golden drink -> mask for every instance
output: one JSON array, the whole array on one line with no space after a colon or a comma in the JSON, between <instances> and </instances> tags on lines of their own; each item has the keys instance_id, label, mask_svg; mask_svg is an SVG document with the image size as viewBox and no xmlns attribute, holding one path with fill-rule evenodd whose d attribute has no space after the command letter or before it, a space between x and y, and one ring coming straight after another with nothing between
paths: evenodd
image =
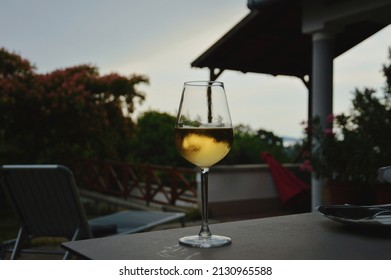
<instances>
[{"instance_id":1,"label":"golden drink","mask_svg":"<svg viewBox=\"0 0 391 280\"><path fill-rule=\"evenodd\" d=\"M210 167L225 157L230 150L233 142L233 128L175 128L175 143L178 150L183 157L190 162L195 165L202 168Z\"/></svg>"}]
</instances>

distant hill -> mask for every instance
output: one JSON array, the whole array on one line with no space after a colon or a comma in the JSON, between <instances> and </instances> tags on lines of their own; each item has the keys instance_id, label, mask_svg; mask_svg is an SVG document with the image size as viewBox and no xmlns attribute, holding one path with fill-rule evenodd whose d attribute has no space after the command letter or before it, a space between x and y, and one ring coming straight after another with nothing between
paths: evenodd
<instances>
[{"instance_id":1,"label":"distant hill","mask_svg":"<svg viewBox=\"0 0 391 280\"><path fill-rule=\"evenodd\" d=\"M283 143L284 147L292 146L293 145L301 141L303 139L299 138L292 137L286 136L282 136L281 138L283 139Z\"/></svg>"}]
</instances>

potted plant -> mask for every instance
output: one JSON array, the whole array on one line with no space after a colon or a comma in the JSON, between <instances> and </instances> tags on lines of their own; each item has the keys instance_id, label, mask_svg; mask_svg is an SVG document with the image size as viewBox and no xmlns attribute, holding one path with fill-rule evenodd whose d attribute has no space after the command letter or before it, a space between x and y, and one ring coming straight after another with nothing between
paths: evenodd
<instances>
[{"instance_id":1,"label":"potted plant","mask_svg":"<svg viewBox=\"0 0 391 280\"><path fill-rule=\"evenodd\" d=\"M322 124L319 118L314 118L307 127L306 131L312 139L311 151L303 163L303 167L311 170L319 178L325 179L329 184L336 183L341 191L342 186L349 186L350 198L343 203L374 203L373 199L376 189L379 185L377 181L377 170L381 167L391 165L391 64L383 66L383 72L386 79L386 83L381 94L372 89L366 88L362 90L355 89L352 103L352 107L348 113L344 113L334 116L328 116L326 123ZM330 184L330 193L332 187Z\"/></svg>"}]
</instances>

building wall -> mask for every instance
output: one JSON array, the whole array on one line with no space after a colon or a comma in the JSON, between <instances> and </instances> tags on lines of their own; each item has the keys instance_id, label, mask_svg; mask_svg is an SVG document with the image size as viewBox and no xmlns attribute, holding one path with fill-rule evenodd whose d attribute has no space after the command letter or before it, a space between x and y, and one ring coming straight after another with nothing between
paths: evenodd
<instances>
[{"instance_id":1,"label":"building wall","mask_svg":"<svg viewBox=\"0 0 391 280\"><path fill-rule=\"evenodd\" d=\"M238 215L267 215L287 211L282 206L279 199L278 193L275 187L268 165L262 164L257 165L245 165L219 166L211 167L209 175L209 185L208 198L211 215L216 217ZM300 173L298 165L283 165L302 178L304 175Z\"/></svg>"}]
</instances>

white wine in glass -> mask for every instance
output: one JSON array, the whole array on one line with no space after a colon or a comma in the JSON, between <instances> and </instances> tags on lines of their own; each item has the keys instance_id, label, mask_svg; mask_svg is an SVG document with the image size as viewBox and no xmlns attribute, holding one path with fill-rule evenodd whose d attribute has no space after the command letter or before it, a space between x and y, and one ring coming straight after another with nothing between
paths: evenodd
<instances>
[{"instance_id":1,"label":"white wine in glass","mask_svg":"<svg viewBox=\"0 0 391 280\"><path fill-rule=\"evenodd\" d=\"M196 81L194 82L185 82L182 94L177 118L175 128L175 144L180 154L187 160L201 169L201 206L202 222L201 229L198 235L187 236L179 239L179 244L192 247L208 248L225 246L231 244L231 238L218 235L212 235L208 223L208 176L209 168L218 162L226 156L230 150L233 142L233 129L226 96L223 83L215 81Z\"/></svg>"}]
</instances>

